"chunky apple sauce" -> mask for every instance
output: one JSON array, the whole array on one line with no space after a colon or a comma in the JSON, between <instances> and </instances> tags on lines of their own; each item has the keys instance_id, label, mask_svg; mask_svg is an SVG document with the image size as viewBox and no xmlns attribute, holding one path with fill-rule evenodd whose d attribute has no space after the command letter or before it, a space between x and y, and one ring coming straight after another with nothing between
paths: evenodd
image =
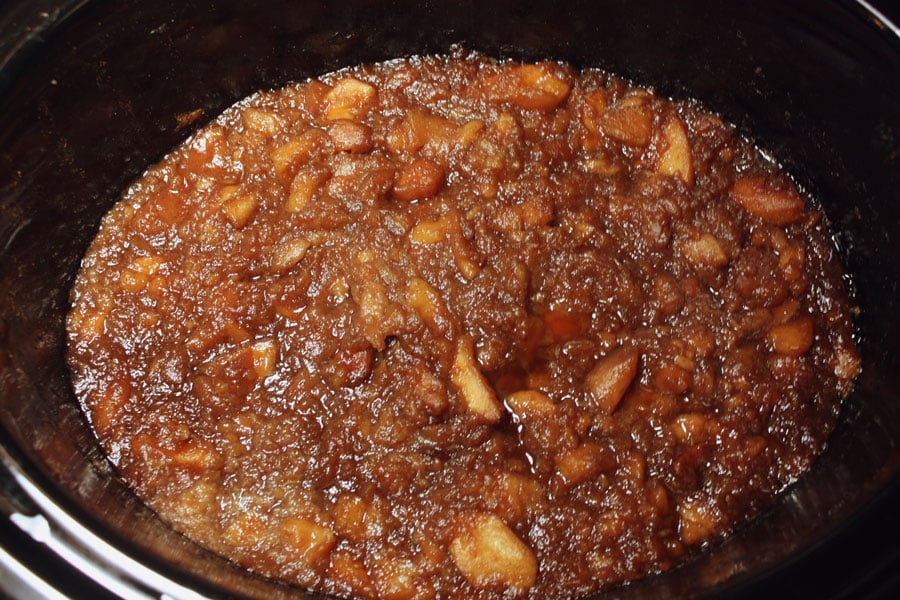
<instances>
[{"instance_id":1,"label":"chunky apple sauce","mask_svg":"<svg viewBox=\"0 0 900 600\"><path fill-rule=\"evenodd\" d=\"M820 453L860 367L853 335L849 294L823 216L780 169L718 117L688 103L674 103L607 73L553 63L517 64L459 52L452 56L411 58L349 69L252 97L230 108L135 182L104 220L74 286L68 329L74 386L99 440L123 479L172 526L206 547L260 574L339 596L389 599L574 598L658 572L726 535L799 477Z\"/></svg>"}]
</instances>

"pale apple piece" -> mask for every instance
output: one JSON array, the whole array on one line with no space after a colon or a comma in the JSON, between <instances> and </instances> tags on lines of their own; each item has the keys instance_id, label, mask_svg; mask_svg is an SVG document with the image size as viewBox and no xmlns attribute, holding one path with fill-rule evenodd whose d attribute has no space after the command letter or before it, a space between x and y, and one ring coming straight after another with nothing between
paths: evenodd
<instances>
[{"instance_id":1,"label":"pale apple piece","mask_svg":"<svg viewBox=\"0 0 900 600\"><path fill-rule=\"evenodd\" d=\"M500 420L502 413L502 408L493 390L482 373L473 351L473 344L470 336L462 336L457 343L456 356L451 371L451 380L454 386L460 394L468 411L487 423L495 423Z\"/></svg>"},{"instance_id":2,"label":"pale apple piece","mask_svg":"<svg viewBox=\"0 0 900 600\"><path fill-rule=\"evenodd\" d=\"M486 587L499 584L509 589L526 590L534 585L538 570L537 560L532 550L496 515L484 513L477 513L462 517L461 531L451 542L450 551L453 561L470 584L476 587Z\"/></svg>"},{"instance_id":3,"label":"pale apple piece","mask_svg":"<svg viewBox=\"0 0 900 600\"><path fill-rule=\"evenodd\" d=\"M688 187L692 187L694 182L694 170L690 144L685 126L679 118L671 118L666 124L663 131L664 139L664 148L660 153L657 165L658 172L664 175L680 178Z\"/></svg>"}]
</instances>

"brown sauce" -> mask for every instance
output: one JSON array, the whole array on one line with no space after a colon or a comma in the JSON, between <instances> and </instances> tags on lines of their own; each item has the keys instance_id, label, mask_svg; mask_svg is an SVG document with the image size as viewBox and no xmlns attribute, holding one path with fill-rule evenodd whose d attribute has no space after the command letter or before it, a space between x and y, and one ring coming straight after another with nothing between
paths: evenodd
<instances>
[{"instance_id":1,"label":"brown sauce","mask_svg":"<svg viewBox=\"0 0 900 600\"><path fill-rule=\"evenodd\" d=\"M139 179L105 218L74 287L68 325L74 385L100 442L125 481L179 532L256 572L317 590L367 598L573 598L667 569L749 518L806 470L820 452L859 370L849 299L822 214L806 201L789 178L719 118L690 105L673 103L606 73L553 63L522 65L462 53L362 66L249 98L224 113Z\"/></svg>"}]
</instances>

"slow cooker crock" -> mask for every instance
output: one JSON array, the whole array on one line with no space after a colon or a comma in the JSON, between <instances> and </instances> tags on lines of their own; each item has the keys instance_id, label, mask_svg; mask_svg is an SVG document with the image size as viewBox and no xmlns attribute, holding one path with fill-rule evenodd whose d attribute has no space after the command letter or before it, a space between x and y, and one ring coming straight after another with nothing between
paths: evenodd
<instances>
[{"instance_id":1,"label":"slow cooker crock","mask_svg":"<svg viewBox=\"0 0 900 600\"><path fill-rule=\"evenodd\" d=\"M7 593L60 593L81 597L316 597L249 574L174 533L122 485L98 448L72 394L65 364L64 318L78 262L104 214L131 180L193 131L246 94L345 66L417 53L443 52L454 43L500 57L561 60L609 69L676 99L696 98L769 151L820 202L830 219L857 294L864 371L827 448L810 473L735 535L676 569L611 593L626 598L797 595L820 597L890 593L898 589L900 519L893 509L900 498L900 324L897 288L900 251L900 40L888 22L864 3L841 0L658 3L651 0L574 0L570 2L351 0L316 2L311 0L108 2L36 0L9 3L0 13L0 466L0 562L16 571L5 575ZM202 115L188 127L182 115Z\"/></svg>"}]
</instances>

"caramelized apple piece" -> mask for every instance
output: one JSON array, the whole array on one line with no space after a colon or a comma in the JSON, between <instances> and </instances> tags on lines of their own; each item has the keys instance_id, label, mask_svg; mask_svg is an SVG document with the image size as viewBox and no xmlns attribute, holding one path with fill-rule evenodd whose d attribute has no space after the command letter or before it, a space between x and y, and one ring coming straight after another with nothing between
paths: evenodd
<instances>
[{"instance_id":1,"label":"caramelized apple piece","mask_svg":"<svg viewBox=\"0 0 900 600\"><path fill-rule=\"evenodd\" d=\"M453 561L470 584L476 587L488 587L499 584L508 589L525 590L533 586L536 579L538 568L537 560L532 550L498 517L492 514L479 513L462 518L461 531L451 542L450 551Z\"/></svg>"},{"instance_id":2,"label":"caramelized apple piece","mask_svg":"<svg viewBox=\"0 0 900 600\"><path fill-rule=\"evenodd\" d=\"M289 212L299 212L303 210L315 196L321 187L326 178L325 174L319 171L307 168L299 171L293 181L291 187L289 195L284 208Z\"/></svg>"},{"instance_id":3,"label":"caramelized apple piece","mask_svg":"<svg viewBox=\"0 0 900 600\"><path fill-rule=\"evenodd\" d=\"M348 77L337 82L331 90L325 96L325 118L329 121L335 121L339 119L356 119L365 115L377 101L377 92L376 87L352 77Z\"/></svg>"},{"instance_id":4,"label":"caramelized apple piece","mask_svg":"<svg viewBox=\"0 0 900 600\"><path fill-rule=\"evenodd\" d=\"M275 271L280 272L284 272L288 271L297 265L303 258L311 245L310 241L304 238L298 238L284 242L275 248L272 258L272 266Z\"/></svg>"},{"instance_id":5,"label":"caramelized apple piece","mask_svg":"<svg viewBox=\"0 0 900 600\"><path fill-rule=\"evenodd\" d=\"M249 195L236 195L224 203L223 208L227 219L236 229L242 229L249 221L258 208L259 201L255 196Z\"/></svg>"},{"instance_id":6,"label":"caramelized apple piece","mask_svg":"<svg viewBox=\"0 0 900 600\"><path fill-rule=\"evenodd\" d=\"M566 485L573 485L593 478L602 473L615 467L616 463L615 457L609 448L592 442L586 442L577 447L557 455L554 460L557 471L562 478Z\"/></svg>"},{"instance_id":7,"label":"caramelized apple piece","mask_svg":"<svg viewBox=\"0 0 900 600\"><path fill-rule=\"evenodd\" d=\"M547 395L542 392L535 390L524 390L511 394L505 398L506 403L517 417L521 420L526 420L540 416L549 416L554 413L556 405Z\"/></svg>"},{"instance_id":8,"label":"caramelized apple piece","mask_svg":"<svg viewBox=\"0 0 900 600\"><path fill-rule=\"evenodd\" d=\"M297 559L303 564L309 566L325 558L334 547L337 541L334 531L329 527L319 524L308 518L301 518L291 517L284 520L281 526L281 537L285 544L294 552Z\"/></svg>"},{"instance_id":9,"label":"caramelized apple piece","mask_svg":"<svg viewBox=\"0 0 900 600\"><path fill-rule=\"evenodd\" d=\"M259 341L251 346L251 357L254 370L257 376L262 379L271 375L274 370L278 355L278 345L274 340L268 339Z\"/></svg>"},{"instance_id":10,"label":"caramelized apple piece","mask_svg":"<svg viewBox=\"0 0 900 600\"><path fill-rule=\"evenodd\" d=\"M682 504L678 507L679 521L679 532L684 543L688 545L694 545L704 541L710 537L715 531L716 522L713 516L706 507L695 501L693 502L689 501Z\"/></svg>"},{"instance_id":11,"label":"caramelized apple piece","mask_svg":"<svg viewBox=\"0 0 900 600\"><path fill-rule=\"evenodd\" d=\"M814 328L812 320L809 316L804 315L784 323L772 327L767 334L767 340L777 353L796 357L801 356L809 350L814 340Z\"/></svg>"},{"instance_id":12,"label":"caramelized apple piece","mask_svg":"<svg viewBox=\"0 0 900 600\"><path fill-rule=\"evenodd\" d=\"M440 294L425 280L414 276L408 284L406 299L407 305L413 308L423 320L429 329L438 334L447 337L451 334L453 325L451 316Z\"/></svg>"},{"instance_id":13,"label":"caramelized apple piece","mask_svg":"<svg viewBox=\"0 0 900 600\"><path fill-rule=\"evenodd\" d=\"M768 186L763 178L751 177L744 177L736 180L731 191L732 196L746 211L768 223L780 226L787 225L799 219L803 211L804 205L803 200L795 190L775 190Z\"/></svg>"},{"instance_id":14,"label":"caramelized apple piece","mask_svg":"<svg viewBox=\"0 0 900 600\"><path fill-rule=\"evenodd\" d=\"M336 151L340 152L363 153L370 151L373 147L372 134L371 128L366 125L347 119L337 119L328 129L328 134Z\"/></svg>"},{"instance_id":15,"label":"caramelized apple piece","mask_svg":"<svg viewBox=\"0 0 900 600\"><path fill-rule=\"evenodd\" d=\"M642 106L626 106L613 108L602 115L599 120L600 125L604 133L626 145L641 147L649 145L652 135L652 123L653 115L649 108Z\"/></svg>"},{"instance_id":16,"label":"caramelized apple piece","mask_svg":"<svg viewBox=\"0 0 900 600\"><path fill-rule=\"evenodd\" d=\"M474 355L472 339L467 336L463 336L458 340L455 360L451 372L451 380L464 400L467 410L484 421L494 423L500 420L502 409L493 390L482 373Z\"/></svg>"},{"instance_id":17,"label":"caramelized apple piece","mask_svg":"<svg viewBox=\"0 0 900 600\"><path fill-rule=\"evenodd\" d=\"M489 99L498 102L509 102L524 109L545 111L554 109L564 101L570 92L570 85L562 79L550 63L511 66L506 68L486 81Z\"/></svg>"},{"instance_id":18,"label":"caramelized apple piece","mask_svg":"<svg viewBox=\"0 0 900 600\"><path fill-rule=\"evenodd\" d=\"M598 361L587 377L586 386L590 396L602 412L609 414L615 411L635 377L639 366L640 353L637 349L630 347L620 347Z\"/></svg>"},{"instance_id":19,"label":"caramelized apple piece","mask_svg":"<svg viewBox=\"0 0 900 600\"><path fill-rule=\"evenodd\" d=\"M660 154L657 165L657 169L661 174L679 178L689 187L693 186L694 180L694 171L690 145L685 127L680 119L673 117L666 124L663 132L664 136L664 147Z\"/></svg>"},{"instance_id":20,"label":"caramelized apple piece","mask_svg":"<svg viewBox=\"0 0 900 600\"><path fill-rule=\"evenodd\" d=\"M729 259L718 239L711 234L707 233L703 233L697 238L685 240L682 246L682 250L685 256L696 266L723 267L729 263Z\"/></svg>"},{"instance_id":21,"label":"caramelized apple piece","mask_svg":"<svg viewBox=\"0 0 900 600\"><path fill-rule=\"evenodd\" d=\"M423 199L436 194L440 188L443 181L444 173L442 167L427 159L418 159L412 163L404 166L399 173L393 187L393 193L396 198L405 201L411 201Z\"/></svg>"},{"instance_id":22,"label":"caramelized apple piece","mask_svg":"<svg viewBox=\"0 0 900 600\"><path fill-rule=\"evenodd\" d=\"M302 165L319 149L327 143L323 130L312 128L272 150L269 155L274 167L277 177L282 184L287 185L291 183Z\"/></svg>"}]
</instances>

